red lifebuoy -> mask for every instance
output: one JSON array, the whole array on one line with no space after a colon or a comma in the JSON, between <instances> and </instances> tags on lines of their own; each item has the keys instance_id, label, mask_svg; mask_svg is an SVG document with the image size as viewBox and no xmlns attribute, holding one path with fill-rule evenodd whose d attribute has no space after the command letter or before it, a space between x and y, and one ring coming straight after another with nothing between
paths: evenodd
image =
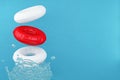
<instances>
[{"instance_id":1,"label":"red lifebuoy","mask_svg":"<svg viewBox=\"0 0 120 80\"><path fill-rule=\"evenodd\" d=\"M42 44L46 41L46 37L45 33L41 30L37 28L30 26L19 26L15 28L13 32L15 38L19 41L25 44L31 45L35 46L33 45L38 45Z\"/></svg>"}]
</instances>

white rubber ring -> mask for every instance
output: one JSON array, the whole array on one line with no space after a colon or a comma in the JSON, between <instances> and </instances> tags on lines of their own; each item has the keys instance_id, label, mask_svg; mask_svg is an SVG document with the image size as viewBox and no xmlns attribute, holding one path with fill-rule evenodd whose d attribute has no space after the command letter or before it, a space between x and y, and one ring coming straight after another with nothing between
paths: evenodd
<instances>
[{"instance_id":1,"label":"white rubber ring","mask_svg":"<svg viewBox=\"0 0 120 80\"><path fill-rule=\"evenodd\" d=\"M43 49L38 47L28 46L26 47L21 48L17 50L16 50L13 56L13 60L16 62L18 62L18 58L20 58L24 60L30 60L36 63L40 64L41 63L46 59L47 55L46 51Z\"/></svg>"},{"instance_id":2,"label":"white rubber ring","mask_svg":"<svg viewBox=\"0 0 120 80\"><path fill-rule=\"evenodd\" d=\"M14 20L18 23L25 23L33 21L42 17L46 14L46 8L42 5L37 5L35 6L29 7L25 9L18 11L14 16Z\"/></svg>"}]
</instances>

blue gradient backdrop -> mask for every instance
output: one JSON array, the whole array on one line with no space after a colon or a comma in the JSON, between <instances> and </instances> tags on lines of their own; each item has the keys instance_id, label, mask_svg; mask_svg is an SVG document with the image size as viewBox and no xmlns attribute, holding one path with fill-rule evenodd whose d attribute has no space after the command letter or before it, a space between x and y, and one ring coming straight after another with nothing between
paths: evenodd
<instances>
[{"instance_id":1,"label":"blue gradient backdrop","mask_svg":"<svg viewBox=\"0 0 120 80\"><path fill-rule=\"evenodd\" d=\"M49 61L51 56L56 56L56 59L51 65L54 75L52 80L120 80L120 31L120 24L119 26L120 20L120 12L119 14L120 9L119 4L120 6L119 0L0 0L0 80L8 80L8 78L7 74L5 70L5 66L8 66L10 70L14 67L14 63L12 59L12 56L15 51L16 50L21 47L25 46L27 46L17 41L16 41L12 34L12 32L16 26L23 25L31 25L37 27L41 29L45 32L47 36L47 40L46 43L39 47L43 47L47 52L48 56L47 60ZM14 22L13 17L16 12L20 10L31 6L41 4L47 7L47 14L42 18L38 20L25 24L18 24ZM14 49L11 45L13 44L17 45Z\"/></svg>"}]
</instances>

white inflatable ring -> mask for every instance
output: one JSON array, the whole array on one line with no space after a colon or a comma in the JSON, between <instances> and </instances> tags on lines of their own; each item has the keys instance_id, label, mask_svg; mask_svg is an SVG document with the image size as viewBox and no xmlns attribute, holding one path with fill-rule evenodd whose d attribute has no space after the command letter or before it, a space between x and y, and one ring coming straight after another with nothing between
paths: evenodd
<instances>
[{"instance_id":1,"label":"white inflatable ring","mask_svg":"<svg viewBox=\"0 0 120 80\"><path fill-rule=\"evenodd\" d=\"M14 16L14 20L18 23L25 23L33 21L40 18L46 14L46 8L42 5L37 5L35 6L29 7L25 9L18 11Z\"/></svg>"},{"instance_id":2,"label":"white inflatable ring","mask_svg":"<svg viewBox=\"0 0 120 80\"><path fill-rule=\"evenodd\" d=\"M17 50L15 52L13 56L13 60L16 62L18 62L18 58L20 58L24 60L30 60L36 63L40 64L41 63L46 59L47 55L47 54L44 49L38 47L28 46L29 47L24 47Z\"/></svg>"}]
</instances>

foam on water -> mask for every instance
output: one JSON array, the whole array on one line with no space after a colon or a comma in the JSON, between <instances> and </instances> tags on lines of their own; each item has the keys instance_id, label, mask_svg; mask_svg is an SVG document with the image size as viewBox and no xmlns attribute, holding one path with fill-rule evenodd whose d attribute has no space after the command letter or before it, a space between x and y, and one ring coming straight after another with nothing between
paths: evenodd
<instances>
[{"instance_id":1,"label":"foam on water","mask_svg":"<svg viewBox=\"0 0 120 80\"><path fill-rule=\"evenodd\" d=\"M41 64L40 65L32 61L28 60L27 61L20 59L18 63L17 62L15 66L10 72L7 67L6 70L8 74L9 80L51 80L52 75L51 66L50 68L50 63L47 63L45 62Z\"/></svg>"}]
</instances>

